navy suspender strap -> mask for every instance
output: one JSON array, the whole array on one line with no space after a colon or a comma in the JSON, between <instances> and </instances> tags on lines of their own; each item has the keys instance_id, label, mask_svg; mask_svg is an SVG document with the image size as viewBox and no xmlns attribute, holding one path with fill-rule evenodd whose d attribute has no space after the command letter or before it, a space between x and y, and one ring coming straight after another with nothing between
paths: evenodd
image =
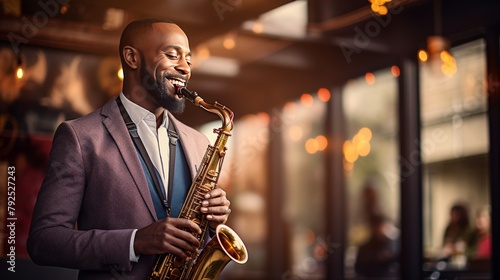
<instances>
[{"instance_id":1,"label":"navy suspender strap","mask_svg":"<svg viewBox=\"0 0 500 280\"><path fill-rule=\"evenodd\" d=\"M171 195L173 184L173 177L175 162L175 148L178 137L177 133L175 131L171 126L169 121L168 133L170 140L170 154L169 175L168 198L168 202L165 196L164 191L161 190L161 186L157 174L149 156L138 134L136 125L131 119L121 101L119 97L116 99L121 115L124 120L130 135L146 165L151 176L153 180L155 189L159 197L161 202L166 211L168 217L170 214L170 207Z\"/></svg>"}]
</instances>

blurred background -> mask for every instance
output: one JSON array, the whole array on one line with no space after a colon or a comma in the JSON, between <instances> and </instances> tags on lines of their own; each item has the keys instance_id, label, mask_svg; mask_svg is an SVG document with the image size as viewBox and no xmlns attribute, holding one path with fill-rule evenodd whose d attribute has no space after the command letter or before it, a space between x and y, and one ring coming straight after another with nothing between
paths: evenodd
<instances>
[{"instance_id":1,"label":"blurred background","mask_svg":"<svg viewBox=\"0 0 500 280\"><path fill-rule=\"evenodd\" d=\"M237 115L220 184L228 193L233 212L228 223L243 239L249 252L249 262L244 265L229 264L221 277L226 279L500 279L500 268L490 265L500 261L500 210L492 201L500 200L500 74L500 2L495 0L466 1L462 0L295 0L146 0L142 1L92 0L0 0L0 221L2 236L0 240L2 279L75 279L75 270L34 266L26 252L25 245L33 206L42 181L54 130L63 121L86 115L120 93L121 83L118 43L121 31L128 22L142 17L165 17L179 24L188 35L193 56L193 73L189 86L209 102L217 101L231 108ZM7 226L7 175L10 166L16 168L16 274L7 272L10 230ZM186 112L178 118L214 139L212 129L220 125L219 119L188 104Z\"/></svg>"}]
</instances>

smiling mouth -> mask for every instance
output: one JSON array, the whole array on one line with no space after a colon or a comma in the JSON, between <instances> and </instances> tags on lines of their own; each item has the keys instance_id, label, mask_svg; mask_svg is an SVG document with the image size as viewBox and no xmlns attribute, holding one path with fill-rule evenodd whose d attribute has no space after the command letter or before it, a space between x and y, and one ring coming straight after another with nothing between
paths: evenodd
<instances>
[{"instance_id":1,"label":"smiling mouth","mask_svg":"<svg viewBox=\"0 0 500 280\"><path fill-rule=\"evenodd\" d=\"M186 83L183 81L176 79L171 78L167 78L168 81L173 85L174 85L174 87L178 86L180 87L184 87Z\"/></svg>"},{"instance_id":2,"label":"smiling mouth","mask_svg":"<svg viewBox=\"0 0 500 280\"><path fill-rule=\"evenodd\" d=\"M167 78L167 79L173 86L175 90L175 93L178 98L183 98L183 95L181 94L179 89L185 87L186 83L185 81L179 79L173 78Z\"/></svg>"}]
</instances>

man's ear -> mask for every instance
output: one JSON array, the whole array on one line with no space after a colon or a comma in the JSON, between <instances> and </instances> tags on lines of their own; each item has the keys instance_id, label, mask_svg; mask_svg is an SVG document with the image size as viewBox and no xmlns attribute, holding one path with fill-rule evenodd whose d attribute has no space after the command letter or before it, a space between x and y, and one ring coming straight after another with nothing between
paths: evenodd
<instances>
[{"instance_id":1,"label":"man's ear","mask_svg":"<svg viewBox=\"0 0 500 280\"><path fill-rule=\"evenodd\" d=\"M139 65L139 58L138 51L134 48L130 46L125 46L122 51L124 59L124 61L130 68L134 69L138 69Z\"/></svg>"}]
</instances>

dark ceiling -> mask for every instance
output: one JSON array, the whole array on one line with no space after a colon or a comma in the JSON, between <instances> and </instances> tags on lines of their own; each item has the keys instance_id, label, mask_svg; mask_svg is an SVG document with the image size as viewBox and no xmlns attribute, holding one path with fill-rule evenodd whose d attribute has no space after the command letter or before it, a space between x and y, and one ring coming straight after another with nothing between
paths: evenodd
<instances>
[{"instance_id":1,"label":"dark ceiling","mask_svg":"<svg viewBox=\"0 0 500 280\"><path fill-rule=\"evenodd\" d=\"M30 44L83 52L116 55L121 26L111 30L103 30L104 19L109 7L125 11L125 22L142 17L166 17L179 24L189 36L192 50L210 41L211 53L236 59L240 65L239 75L232 77L193 72L190 89L195 90L209 102L217 100L232 109L237 117L281 107L285 102L296 99L304 92L314 93L320 87L331 88L342 84L349 79L362 75L366 72L388 67L398 63L404 57L414 57L418 49L425 47L426 37L440 32L455 44L483 36L488 28L498 28L500 21L500 5L498 0L467 1L463 0L406 0L392 1L388 16L379 17L370 12L370 3L366 0L333 1L321 0L307 0L308 16L307 37L299 39L259 34L244 30L241 26L246 21L255 19L266 12L294 1L276 0L157 0L132 1L104 0L67 1L68 9L65 14L57 13L30 39ZM36 1L21 1L22 16L4 16L0 21L0 40L7 40L7 34L12 31L21 32L23 23L20 17L34 15L41 10ZM235 48L229 51L222 48L222 37L229 32L236 33L238 42ZM192 108L180 118L193 126L205 122L204 116L190 113ZM43 1L53 3L66 2L62 0Z\"/></svg>"}]
</instances>

